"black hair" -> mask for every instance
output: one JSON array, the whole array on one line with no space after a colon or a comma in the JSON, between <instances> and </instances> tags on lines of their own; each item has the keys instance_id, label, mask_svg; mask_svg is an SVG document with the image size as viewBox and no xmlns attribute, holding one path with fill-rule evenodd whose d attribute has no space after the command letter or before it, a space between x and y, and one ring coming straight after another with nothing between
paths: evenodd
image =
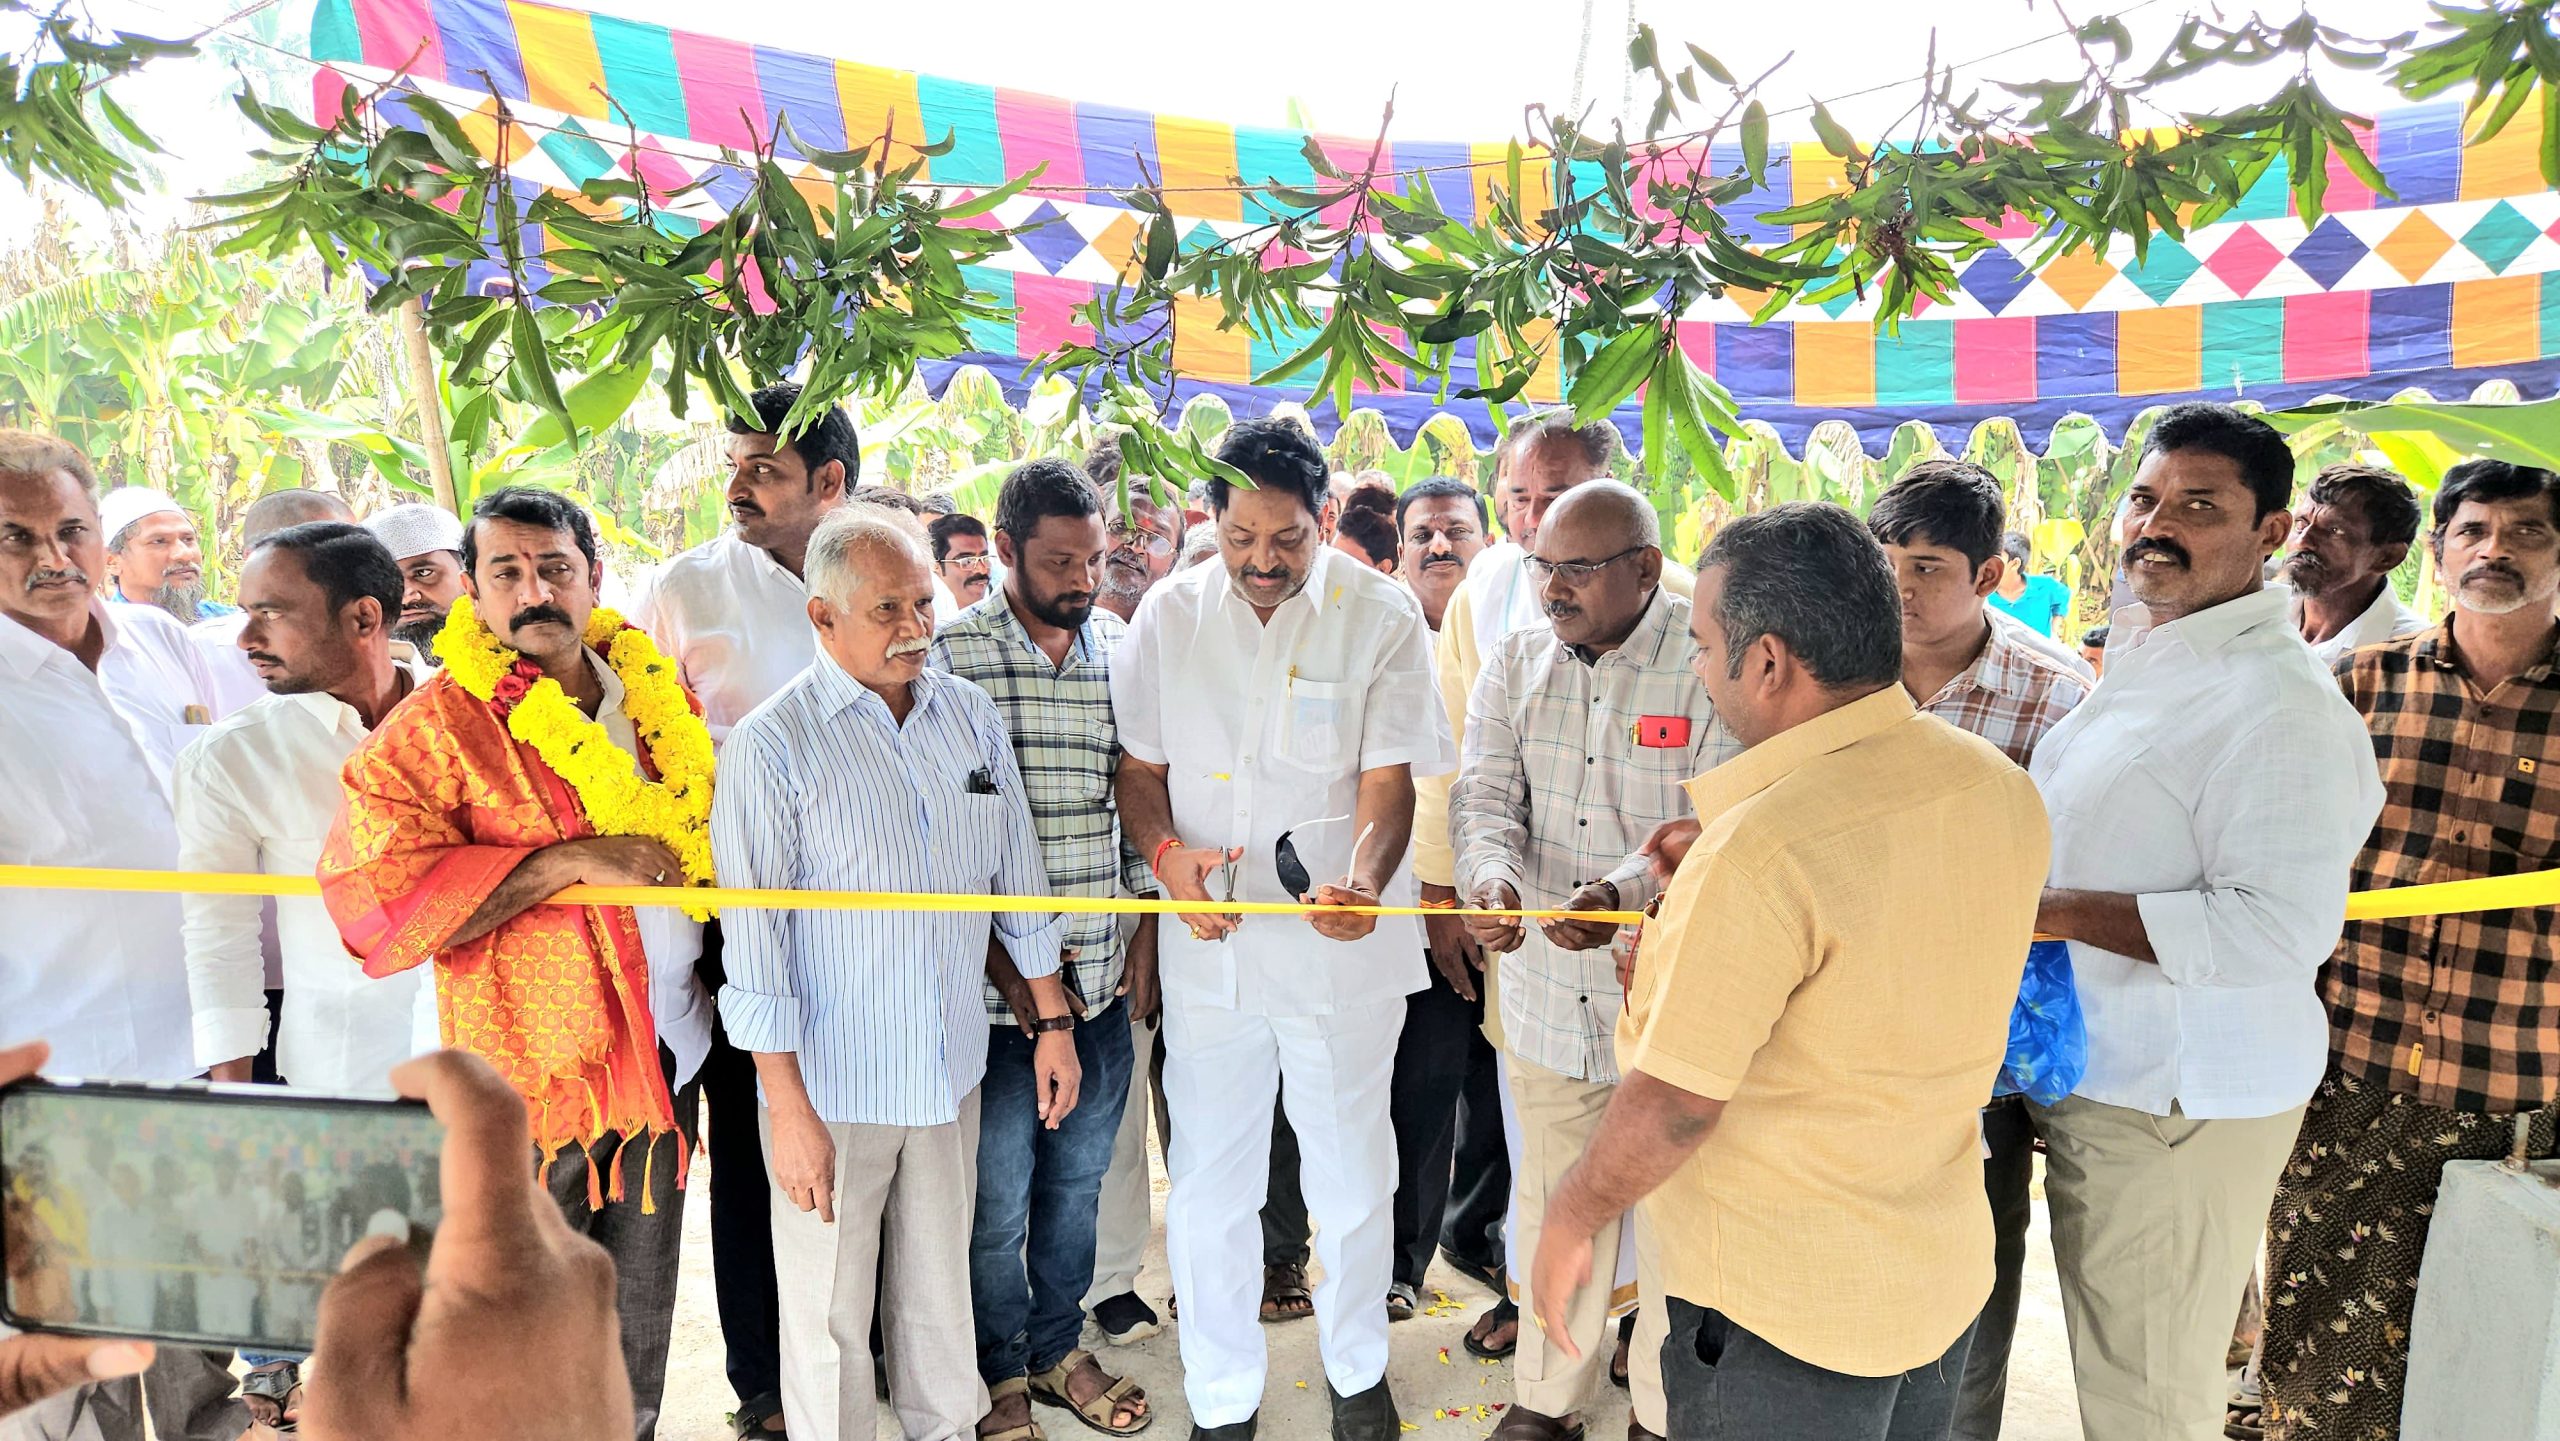
<instances>
[{"instance_id":1,"label":"black hair","mask_svg":"<svg viewBox=\"0 0 2560 1441\"><path fill-rule=\"evenodd\" d=\"M2413 488L2395 470L2355 463L2339 463L2323 468L2308 487L2304 503L2336 507L2350 502L2367 523L2370 542L2378 546L2407 545L2414 540L2424 520Z\"/></svg>"},{"instance_id":2,"label":"black hair","mask_svg":"<svg viewBox=\"0 0 2560 1441\"><path fill-rule=\"evenodd\" d=\"M378 538L358 523L323 520L297 524L270 532L249 548L251 557L268 550L290 552L298 558L308 579L323 590L333 615L354 601L370 597L378 603L385 626L397 621L405 588L398 562Z\"/></svg>"},{"instance_id":3,"label":"black hair","mask_svg":"<svg viewBox=\"0 0 2560 1441\"><path fill-rule=\"evenodd\" d=\"M796 383L783 382L763 387L750 396L756 416L733 414L726 419L731 434L767 434L777 436L777 444L798 456L814 482L815 473L829 460L842 462L845 488L849 493L857 483L861 464L858 437L850 417L841 406L830 406L809 422L799 434L784 439L781 428L804 390Z\"/></svg>"},{"instance_id":4,"label":"black hair","mask_svg":"<svg viewBox=\"0 0 2560 1441\"><path fill-rule=\"evenodd\" d=\"M1374 560L1386 560L1392 565L1400 551L1397 532L1385 511L1369 507L1354 507L1343 510L1336 518L1336 533L1348 537Z\"/></svg>"},{"instance_id":5,"label":"black hair","mask_svg":"<svg viewBox=\"0 0 2560 1441\"><path fill-rule=\"evenodd\" d=\"M948 559L950 543L955 536L974 536L982 540L988 535L985 525L973 516L954 513L937 515L926 525L935 562L940 563Z\"/></svg>"},{"instance_id":6,"label":"black hair","mask_svg":"<svg viewBox=\"0 0 2560 1441\"><path fill-rule=\"evenodd\" d=\"M2104 622L2081 631L2077 644L2083 648L2097 648L2103 650L2110 634L2110 626Z\"/></svg>"},{"instance_id":7,"label":"black hair","mask_svg":"<svg viewBox=\"0 0 2560 1441\"><path fill-rule=\"evenodd\" d=\"M1721 527L1699 560L1699 572L1720 566L1725 572L1714 615L1725 635L1730 676L1740 676L1744 650L1764 635L1782 639L1816 681L1831 688L1897 683L1902 671L1901 599L1892 567L1875 539L1852 512L1831 503L1798 501L1735 519Z\"/></svg>"},{"instance_id":8,"label":"black hair","mask_svg":"<svg viewBox=\"0 0 2560 1441\"><path fill-rule=\"evenodd\" d=\"M1228 429L1218 445L1215 458L1247 475L1257 489L1272 489L1300 500L1312 518L1323 514L1330 497L1330 469L1313 436L1296 423L1275 416L1239 421ZM1207 484L1210 509L1222 512L1228 507L1230 483L1221 476L1212 476Z\"/></svg>"},{"instance_id":9,"label":"black hair","mask_svg":"<svg viewBox=\"0 0 2560 1441\"><path fill-rule=\"evenodd\" d=\"M1081 468L1061 458L1036 458L1017 465L1007 475L998 494L995 527L1019 546L1029 540L1043 519L1053 516L1075 519L1103 514L1103 498Z\"/></svg>"},{"instance_id":10,"label":"black hair","mask_svg":"<svg viewBox=\"0 0 2560 1441\"><path fill-rule=\"evenodd\" d=\"M1951 548L1964 555L1976 571L2002 549L2005 503L1998 481L1984 467L1960 460L1940 458L1923 461L1911 467L1879 496L1868 516L1868 528L1879 542L1895 545L1924 544Z\"/></svg>"},{"instance_id":11,"label":"black hair","mask_svg":"<svg viewBox=\"0 0 2560 1441\"><path fill-rule=\"evenodd\" d=\"M1490 530L1490 514L1484 495L1468 482L1445 476L1432 476L1409 485L1396 499L1395 520L1398 532L1402 534L1408 509L1416 501L1439 498L1462 497L1472 500L1477 511L1480 530Z\"/></svg>"},{"instance_id":12,"label":"black hair","mask_svg":"<svg viewBox=\"0 0 2560 1441\"><path fill-rule=\"evenodd\" d=\"M2548 469L2518 465L2500 460L2482 458L2462 462L2447 470L2439 485L2433 506L2432 529L2438 540L2464 501L2488 503L2511 501L2541 495L2552 510L2554 523L2560 524L2560 475Z\"/></svg>"},{"instance_id":13,"label":"black hair","mask_svg":"<svg viewBox=\"0 0 2560 1441\"><path fill-rule=\"evenodd\" d=\"M582 507L560 492L531 486L510 486L484 493L474 505L470 521L465 525L462 546L462 563L466 574L475 574L478 553L477 524L485 520L498 520L569 533L590 566L591 576L600 566L600 550L592 521Z\"/></svg>"},{"instance_id":14,"label":"black hair","mask_svg":"<svg viewBox=\"0 0 2560 1441\"><path fill-rule=\"evenodd\" d=\"M2141 460L2182 450L2199 450L2233 460L2255 500L2255 520L2288 507L2294 486L2294 459L2281 433L2266 421L2227 405L2194 401L2170 407L2156 419L2143 445Z\"/></svg>"}]
</instances>

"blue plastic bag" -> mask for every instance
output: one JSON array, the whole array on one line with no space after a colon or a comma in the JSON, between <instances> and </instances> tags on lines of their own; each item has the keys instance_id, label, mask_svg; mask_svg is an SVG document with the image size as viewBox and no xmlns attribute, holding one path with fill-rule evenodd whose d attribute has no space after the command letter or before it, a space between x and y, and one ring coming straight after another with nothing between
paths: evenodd
<instances>
[{"instance_id":1,"label":"blue plastic bag","mask_svg":"<svg viewBox=\"0 0 2560 1441\"><path fill-rule=\"evenodd\" d=\"M2052 1105L2070 1094L2085 1072L2088 1058L2086 1029L2074 982L2068 943L2059 941L2032 942L2011 1020L2006 1056L1995 1085L1994 1096L2022 1093L2038 1104Z\"/></svg>"}]
</instances>

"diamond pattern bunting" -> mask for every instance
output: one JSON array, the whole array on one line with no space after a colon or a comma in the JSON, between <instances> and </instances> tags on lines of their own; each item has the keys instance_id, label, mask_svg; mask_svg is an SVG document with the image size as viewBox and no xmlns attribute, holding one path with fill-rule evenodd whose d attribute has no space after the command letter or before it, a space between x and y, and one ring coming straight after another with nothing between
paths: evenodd
<instances>
[{"instance_id":1,"label":"diamond pattern bunting","mask_svg":"<svg viewBox=\"0 0 2560 1441\"><path fill-rule=\"evenodd\" d=\"M2453 248L2454 240L2423 212L2411 212L2375 249L2405 281L2416 284Z\"/></svg>"},{"instance_id":2,"label":"diamond pattern bunting","mask_svg":"<svg viewBox=\"0 0 2560 1441\"><path fill-rule=\"evenodd\" d=\"M2371 253L2371 249L2333 214L2325 218L2292 252L2290 259L2324 289L2333 289L2353 267Z\"/></svg>"},{"instance_id":3,"label":"diamond pattern bunting","mask_svg":"<svg viewBox=\"0 0 2560 1441\"><path fill-rule=\"evenodd\" d=\"M1993 315L1999 314L2032 283L2032 276L2006 247L1996 245L1979 254L1962 272L1959 282L1963 290Z\"/></svg>"},{"instance_id":4,"label":"diamond pattern bunting","mask_svg":"<svg viewBox=\"0 0 2560 1441\"><path fill-rule=\"evenodd\" d=\"M2252 226L2244 225L2238 227L2213 253L2204 266L2237 295L2245 296L2251 293L2283 259L2283 254ZM2160 242L2154 241L2155 255Z\"/></svg>"},{"instance_id":5,"label":"diamond pattern bunting","mask_svg":"<svg viewBox=\"0 0 2560 1441\"><path fill-rule=\"evenodd\" d=\"M2120 273L2119 269L2089 249L2083 248L2055 258L2046 264L2039 273L2039 278L2074 310L2084 309L2099 292Z\"/></svg>"},{"instance_id":6,"label":"diamond pattern bunting","mask_svg":"<svg viewBox=\"0 0 2560 1441\"><path fill-rule=\"evenodd\" d=\"M1054 275L1059 273L1086 248L1086 240L1052 203L1043 201L1024 218L1030 229L1018 232L1020 248L1026 249L1047 273Z\"/></svg>"},{"instance_id":7,"label":"diamond pattern bunting","mask_svg":"<svg viewBox=\"0 0 2560 1441\"><path fill-rule=\"evenodd\" d=\"M2503 273L2539 234L2538 229L2505 200L2501 200L2463 234L2460 243L2495 273Z\"/></svg>"},{"instance_id":8,"label":"diamond pattern bunting","mask_svg":"<svg viewBox=\"0 0 2560 1441\"><path fill-rule=\"evenodd\" d=\"M2201 267L2193 253L2180 243L2163 235L2154 235L2149 242L2145 258L2125 268L2124 274L2157 305L2168 304L2171 296Z\"/></svg>"}]
</instances>

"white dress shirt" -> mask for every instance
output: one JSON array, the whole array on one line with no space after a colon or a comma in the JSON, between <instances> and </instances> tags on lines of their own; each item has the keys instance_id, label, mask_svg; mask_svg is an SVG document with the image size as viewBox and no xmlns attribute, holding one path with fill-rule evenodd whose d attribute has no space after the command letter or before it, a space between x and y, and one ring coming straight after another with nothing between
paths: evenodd
<instances>
[{"instance_id":1,"label":"white dress shirt","mask_svg":"<svg viewBox=\"0 0 2560 1441\"><path fill-rule=\"evenodd\" d=\"M2089 1063L2077 1094L2165 1117L2175 1104L2193 1119L2266 1117L2302 1104L2314 1091L2328 1059L2328 1022L2314 980L2341 933L2351 866L2384 803L2377 765L2365 725L2298 636L2284 589L2271 586L2153 629L2139 605L2112 616L2104 681L2037 746L2031 769L2053 821L2052 887L2134 894L2157 964L2073 942L2071 955L2089 1033Z\"/></svg>"},{"instance_id":2,"label":"white dress shirt","mask_svg":"<svg viewBox=\"0 0 2560 1441\"><path fill-rule=\"evenodd\" d=\"M1490 657L1503 637L1520 630L1544 627L1548 623L1538 596L1539 587L1526 577L1527 549L1513 542L1505 541L1488 546L1473 559L1462 582L1473 590L1471 613L1477 632L1477 654Z\"/></svg>"},{"instance_id":3,"label":"white dress shirt","mask_svg":"<svg viewBox=\"0 0 2560 1441\"><path fill-rule=\"evenodd\" d=\"M2329 668L2354 650L2415 634L2430 627L2428 621L2402 603L2387 579L2374 601L2347 626L2326 640L2309 644L2313 654L2324 668Z\"/></svg>"},{"instance_id":4,"label":"white dress shirt","mask_svg":"<svg viewBox=\"0 0 2560 1441\"><path fill-rule=\"evenodd\" d=\"M180 867L192 871L311 876L343 800L343 764L369 733L355 709L324 693L268 695L213 727L186 750L178 764L176 808ZM389 1068L438 1044L430 968L418 967L379 979L366 976L318 897L285 897L273 902L283 963L283 1006L277 1033L277 1070L290 1085L342 1093L387 1093ZM254 1055L265 1045L268 1028L260 931L266 903L255 897L191 895L182 898L187 982L193 1001L194 1059L203 1067Z\"/></svg>"},{"instance_id":5,"label":"white dress shirt","mask_svg":"<svg viewBox=\"0 0 2560 1441\"><path fill-rule=\"evenodd\" d=\"M682 1087L698 1072L712 1044L713 1005L695 970L703 948L703 925L678 908L645 905L632 910L649 964L653 1016L659 1040L676 1056L675 1086ZM625 686L608 662L591 648L585 652L604 693L594 716L615 745L634 757L634 770L640 770L637 730L624 709Z\"/></svg>"},{"instance_id":6,"label":"white dress shirt","mask_svg":"<svg viewBox=\"0 0 2560 1441\"><path fill-rule=\"evenodd\" d=\"M249 617L245 609L203 619L186 628L191 638L203 653L214 692L216 720L227 718L268 695L267 688L238 643Z\"/></svg>"},{"instance_id":7,"label":"white dress shirt","mask_svg":"<svg viewBox=\"0 0 2560 1441\"><path fill-rule=\"evenodd\" d=\"M133 728L163 795L168 795L177 757L219 715L219 690L202 650L185 627L157 607L120 602L93 603L92 612L104 630L107 643L95 676Z\"/></svg>"},{"instance_id":8,"label":"white dress shirt","mask_svg":"<svg viewBox=\"0 0 2560 1441\"><path fill-rule=\"evenodd\" d=\"M728 532L676 556L664 566L630 620L674 660L700 702L715 745L742 719L809 666L816 654L816 633L807 616L808 593L802 580L781 566L769 552Z\"/></svg>"},{"instance_id":9,"label":"white dress shirt","mask_svg":"<svg viewBox=\"0 0 2560 1441\"><path fill-rule=\"evenodd\" d=\"M1456 766L1418 601L1388 577L1321 547L1305 588L1261 623L1220 564L1203 564L1168 578L1144 600L1112 668L1111 689L1124 751L1150 764L1166 766L1174 827L1189 846L1244 848L1234 874L1237 900L1287 902L1273 859L1279 836L1295 829L1294 847L1315 883L1339 882L1352 867L1359 775L1367 770L1407 764L1415 775L1446 774ZM1161 985L1166 1004L1234 1009L1273 1017L1336 1014L1408 995L1426 985L1421 928L1413 917L1382 917L1369 935L1352 943L1323 939L1299 916L1250 916L1224 941L1197 941L1180 925L1159 931ZM1399 858L1380 902L1411 906L1417 894L1408 854Z\"/></svg>"},{"instance_id":10,"label":"white dress shirt","mask_svg":"<svg viewBox=\"0 0 2560 1441\"><path fill-rule=\"evenodd\" d=\"M0 816L0 862L23 865L169 870L177 863L177 839L164 780L187 731L186 706L202 706L202 661L179 624L157 611L91 602L106 645L94 674L75 655L11 619L0 618ZM176 895L11 889L0 891L0 1035L50 1040L57 1075L150 1080L184 1079L200 1072L186 1039L190 1016Z\"/></svg>"}]
</instances>

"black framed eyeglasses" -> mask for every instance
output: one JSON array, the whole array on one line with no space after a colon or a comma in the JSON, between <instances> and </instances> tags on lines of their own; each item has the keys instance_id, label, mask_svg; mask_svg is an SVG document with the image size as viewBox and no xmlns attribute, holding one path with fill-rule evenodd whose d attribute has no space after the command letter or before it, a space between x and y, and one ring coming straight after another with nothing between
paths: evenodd
<instances>
[{"instance_id":1,"label":"black framed eyeglasses","mask_svg":"<svg viewBox=\"0 0 2560 1441\"><path fill-rule=\"evenodd\" d=\"M1620 560L1656 547L1639 544L1600 560L1550 562L1533 555L1526 558L1526 564L1532 576L1541 584L1552 578L1560 578L1569 586L1578 587L1588 583L1599 573Z\"/></svg>"}]
</instances>

